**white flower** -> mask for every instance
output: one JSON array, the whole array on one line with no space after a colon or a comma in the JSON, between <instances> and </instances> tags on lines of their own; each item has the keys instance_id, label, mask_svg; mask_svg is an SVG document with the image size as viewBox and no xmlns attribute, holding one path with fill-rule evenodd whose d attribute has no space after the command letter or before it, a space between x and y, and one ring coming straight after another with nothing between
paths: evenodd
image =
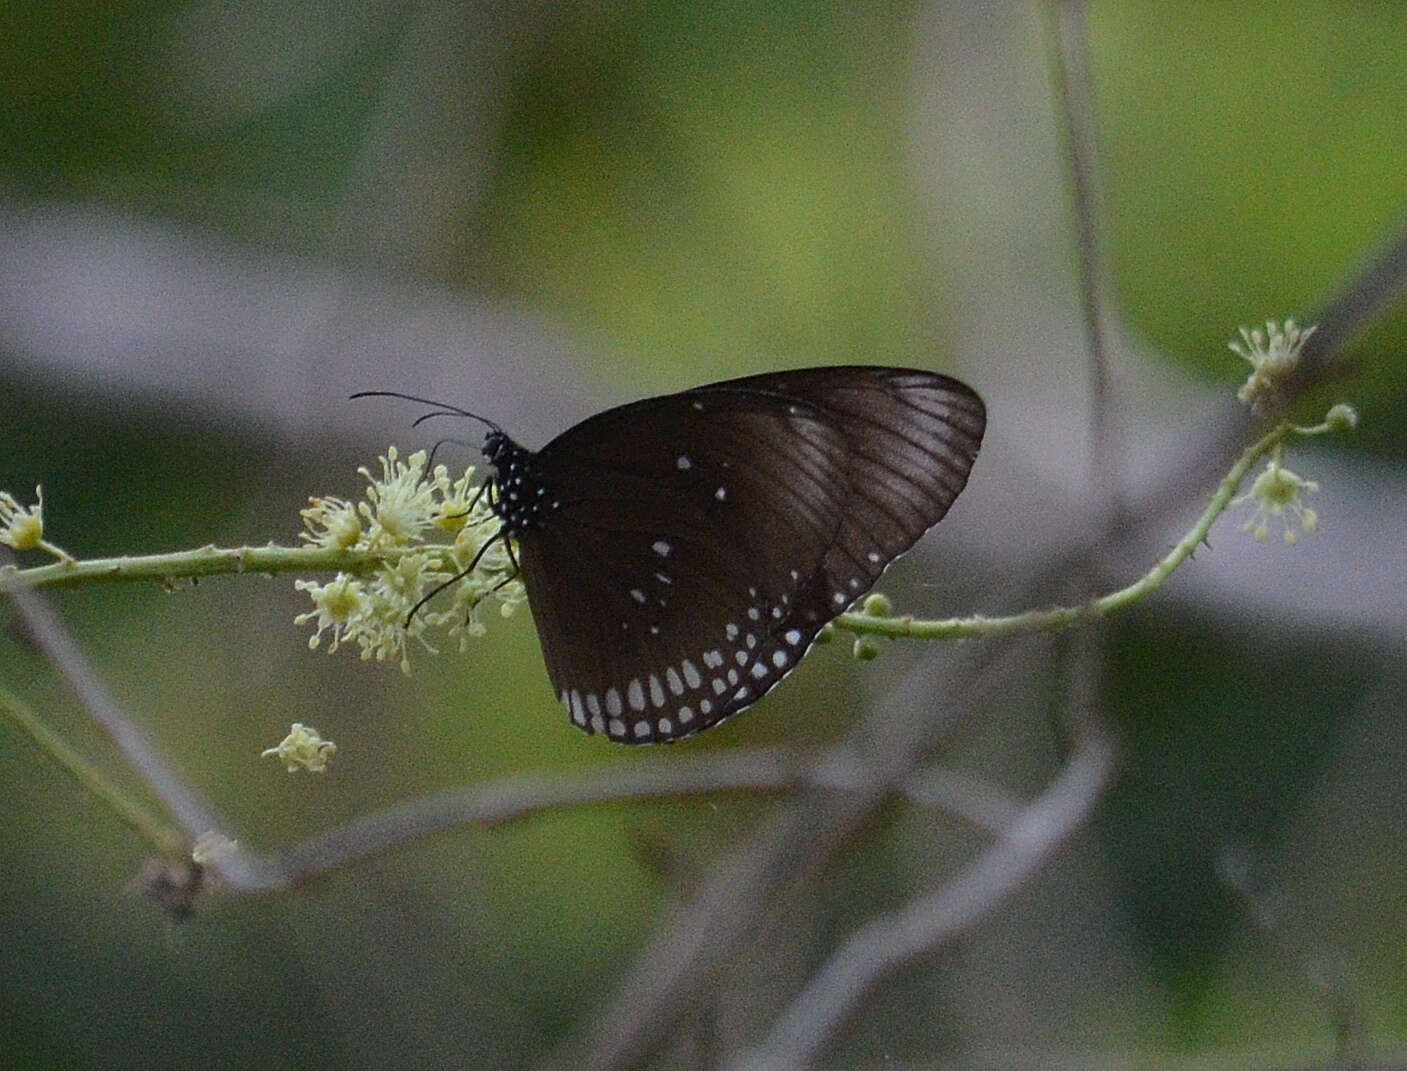
<instances>
[{"instance_id":1,"label":"white flower","mask_svg":"<svg viewBox=\"0 0 1407 1071\"><path fill-rule=\"evenodd\" d=\"M381 478L376 478L364 467L358 470L369 482L365 501L358 506L359 513L369 522L368 545L375 548L408 545L416 541L424 529L434 522L438 510L437 489L434 481L424 479L427 456L424 451L417 451L404 462L399 460L397 449L393 445L381 459Z\"/></svg>"},{"instance_id":2,"label":"white flower","mask_svg":"<svg viewBox=\"0 0 1407 1071\"><path fill-rule=\"evenodd\" d=\"M36 505L24 508L10 493L0 491L0 542L18 551L33 550L42 544L44 531L42 511L42 488L36 487Z\"/></svg>"},{"instance_id":3,"label":"white flower","mask_svg":"<svg viewBox=\"0 0 1407 1071\"><path fill-rule=\"evenodd\" d=\"M1253 372L1238 391L1238 399L1255 408L1272 399L1279 391L1285 379L1299 362L1302 347L1315 330L1315 326L1301 330L1293 319L1287 319L1282 325L1267 320L1265 333L1257 329L1239 328L1241 342L1231 341L1228 347L1251 364Z\"/></svg>"},{"instance_id":4,"label":"white flower","mask_svg":"<svg viewBox=\"0 0 1407 1071\"><path fill-rule=\"evenodd\" d=\"M263 750L261 757L276 757L283 762L290 773L303 769L316 773L325 772L338 749L336 744L330 740L324 740L316 730L300 723L293 723L289 733L276 747Z\"/></svg>"},{"instance_id":5,"label":"white flower","mask_svg":"<svg viewBox=\"0 0 1407 1071\"><path fill-rule=\"evenodd\" d=\"M1317 529L1318 513L1303 504L1303 495L1319 490L1317 482L1305 479L1284 466L1281 450L1277 449L1265 469L1254 481L1250 491L1234 499L1231 504L1236 507L1250 501L1255 501L1255 510L1250 519L1241 526L1242 531L1252 531L1257 541L1264 541L1269 537L1271 519L1278 519L1283 529L1283 539L1288 544L1294 544L1298 538L1296 524L1307 533L1313 533Z\"/></svg>"},{"instance_id":6,"label":"white flower","mask_svg":"<svg viewBox=\"0 0 1407 1071\"><path fill-rule=\"evenodd\" d=\"M316 625L309 647L321 647L325 633L330 633L329 653L344 643L357 645L363 659L399 664L408 673L407 639L416 639L426 650L435 651L427 635L439 628L464 650L470 638L485 633L480 608L488 600L496 601L504 618L526 599L514 558L500 532L501 524L469 469L453 480L443 464L426 474L427 456L421 451L402 462L393 446L380 459L380 476L359 468L369 484L364 501L355 505L333 497L314 498L303 512L305 542L330 549L394 552L352 574L342 573L327 584L301 579L294 585L313 599L315 609L296 615L295 623ZM438 536L452 541L425 542Z\"/></svg>"}]
</instances>

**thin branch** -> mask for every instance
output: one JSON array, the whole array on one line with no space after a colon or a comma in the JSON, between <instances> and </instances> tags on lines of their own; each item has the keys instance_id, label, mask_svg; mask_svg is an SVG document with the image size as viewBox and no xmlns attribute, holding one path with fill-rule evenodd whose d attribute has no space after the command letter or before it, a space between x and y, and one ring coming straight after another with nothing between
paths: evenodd
<instances>
[{"instance_id":1,"label":"thin branch","mask_svg":"<svg viewBox=\"0 0 1407 1071\"><path fill-rule=\"evenodd\" d=\"M92 718L108 735L192 841L205 832L226 829L226 823L212 807L189 790L153 748L145 733L128 717L97 676L75 644L41 598L22 584L8 583L8 577L0 576L0 587L4 587L28 629L28 635L59 672ZM229 869L236 871L248 864L248 859L232 859ZM239 873L241 880L251 880L253 876Z\"/></svg>"},{"instance_id":2,"label":"thin branch","mask_svg":"<svg viewBox=\"0 0 1407 1071\"><path fill-rule=\"evenodd\" d=\"M1105 733L1092 724L1087 727L1066 767L1041 797L1022 811L1009 830L946 886L864 926L847 939L773 1027L761 1044L733 1065L735 1071L780 1071L810 1066L859 1003L880 980L905 963L946 944L985 917L1034 874L1085 820L1101 795L1114 767L1114 747Z\"/></svg>"},{"instance_id":3,"label":"thin branch","mask_svg":"<svg viewBox=\"0 0 1407 1071\"><path fill-rule=\"evenodd\" d=\"M319 834L290 849L262 856L234 843L209 863L221 872L223 889L241 893L264 893L289 888L417 838L463 826L491 828L551 810L599 804L733 792L778 793L803 787L859 791L872 784L873 772L860 756L833 751L820 762L778 749L737 749L717 754L644 756L587 771L519 774L487 785L451 790L375 812ZM213 810L181 832L161 822L55 734L23 701L0 688L0 709L58 764L165 856L182 856L201 833L225 831ZM1013 806L993 787L940 770L914 776L899 788L900 795L916 806L945 812L978 828L995 831ZM159 759L127 756L144 776Z\"/></svg>"},{"instance_id":4,"label":"thin branch","mask_svg":"<svg viewBox=\"0 0 1407 1071\"><path fill-rule=\"evenodd\" d=\"M291 887L417 838L465 826L493 828L549 811L585 806L724 793L780 793L808 787L862 793L874 784L873 769L859 756L832 751L820 762L779 749L735 749L715 754L651 754L583 771L517 774L486 785L449 790L375 812L316 835L290 849L260 857L248 875L235 874L224 883L232 892L263 893ZM996 833L1014 806L996 789L978 782L934 771L915 775L897 788L900 797L917 806L942 811L973 826Z\"/></svg>"},{"instance_id":5,"label":"thin branch","mask_svg":"<svg viewBox=\"0 0 1407 1071\"><path fill-rule=\"evenodd\" d=\"M1285 391L1291 395L1302 393L1329 378L1335 371L1336 360L1349 341L1374 318L1398 301L1407 293L1407 217L1398 224L1397 231L1376 256L1345 286L1313 321L1316 326L1315 334L1304 344L1300 362L1287 380Z\"/></svg>"},{"instance_id":6,"label":"thin branch","mask_svg":"<svg viewBox=\"0 0 1407 1071\"><path fill-rule=\"evenodd\" d=\"M178 855L186 848L187 840L181 833L163 822L121 789L99 769L80 754L44 723L40 718L21 698L0 687L0 710L79 783L159 851L166 855Z\"/></svg>"},{"instance_id":7,"label":"thin branch","mask_svg":"<svg viewBox=\"0 0 1407 1071\"><path fill-rule=\"evenodd\" d=\"M289 573L344 572L359 575L372 571L379 565L417 551L423 553L424 547L407 547L347 550L312 546L289 547L272 544L261 547L217 547L212 545L175 552L82 560L69 559L23 569L6 568L0 576L10 583L0 586L0 593L21 585L34 589L68 587L107 582L163 582L225 574L256 573L270 575Z\"/></svg>"},{"instance_id":8,"label":"thin branch","mask_svg":"<svg viewBox=\"0 0 1407 1071\"><path fill-rule=\"evenodd\" d=\"M1089 346L1089 366L1092 437L1090 463L1092 484L1104 497L1109 515L1117 522L1124 514L1126 504L1119 462L1121 437L1112 395L1112 373L1100 297L1102 277L1096 217L1099 192L1095 174L1097 136L1087 40L1085 0L1050 0L1056 97L1064 127L1068 172L1075 215L1081 308Z\"/></svg>"},{"instance_id":9,"label":"thin branch","mask_svg":"<svg viewBox=\"0 0 1407 1071\"><path fill-rule=\"evenodd\" d=\"M760 912L839 855L892 798L894 785L908 782L917 764L943 739L1008 684L1016 665L998 645L981 645L961 653L962 669L952 675L945 692L956 700L921 718L896 717L895 700L879 705L831 755L867 754L870 782L847 793L797 792L785 798L746 844L714 861L696 891L660 925L611 997L586 1020L580 1035L547 1060L545 1067L574 1071L610 1071L641 1062L681 1022L715 1001L719 972L728 968L756 936ZM932 705L924 686L923 707Z\"/></svg>"},{"instance_id":10,"label":"thin branch","mask_svg":"<svg viewBox=\"0 0 1407 1071\"><path fill-rule=\"evenodd\" d=\"M861 613L844 613L831 622L834 628L845 631L896 638L949 639L998 636L1049 631L1099 619L1135 603L1157 591L1173 573L1206 540L1215 521L1231 504L1237 490L1253 466L1292 434L1311 436L1333 431L1327 423L1303 428L1283 422L1245 449L1221 481L1199 519L1162 559L1138 580L1124 588L1080 605L1035 611L1004 617L975 616L942 620L916 620L909 616L879 617Z\"/></svg>"}]
</instances>

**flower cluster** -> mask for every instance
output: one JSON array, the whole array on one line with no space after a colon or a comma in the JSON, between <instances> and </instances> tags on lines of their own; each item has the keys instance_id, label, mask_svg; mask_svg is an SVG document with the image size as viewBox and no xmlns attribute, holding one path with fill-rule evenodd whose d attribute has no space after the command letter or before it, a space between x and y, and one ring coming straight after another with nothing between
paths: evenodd
<instances>
[{"instance_id":1,"label":"flower cluster","mask_svg":"<svg viewBox=\"0 0 1407 1071\"><path fill-rule=\"evenodd\" d=\"M379 564L365 575L342 573L326 584L301 579L294 586L310 595L315 609L297 616L296 624L316 624L309 646L320 647L324 633L331 633L330 652L345 643L358 645L362 658L398 663L408 672L407 640L412 638L433 652L427 633L442 628L464 650L470 638L486 631L479 617L480 605L492 598L506 617L527 598L504 540L497 538L500 523L473 482L473 467L453 481L443 464L427 472L427 455L421 450L403 461L392 446L380 460L380 473L358 469L369 484L363 501L355 504L335 497L315 498L302 513L305 523L304 542L329 549L364 551L380 556ZM425 605L428 599L444 595L438 610Z\"/></svg>"},{"instance_id":2,"label":"flower cluster","mask_svg":"<svg viewBox=\"0 0 1407 1071\"><path fill-rule=\"evenodd\" d=\"M1238 391L1238 398L1255 409L1272 400L1278 393L1289 374L1298 365L1302 348L1316 328L1301 329L1293 319L1287 319L1282 325L1267 320L1265 333L1258 329L1239 328L1241 340L1228 343L1229 348L1251 364L1252 373Z\"/></svg>"}]
</instances>

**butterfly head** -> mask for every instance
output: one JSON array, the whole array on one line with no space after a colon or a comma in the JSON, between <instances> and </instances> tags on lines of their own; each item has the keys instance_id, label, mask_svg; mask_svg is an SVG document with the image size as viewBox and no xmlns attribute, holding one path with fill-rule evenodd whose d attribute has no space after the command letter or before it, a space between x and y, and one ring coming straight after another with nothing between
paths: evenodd
<instances>
[{"instance_id":1,"label":"butterfly head","mask_svg":"<svg viewBox=\"0 0 1407 1071\"><path fill-rule=\"evenodd\" d=\"M541 525L547 515L561 505L552 492L540 479L533 452L519 445L496 426L486 436L482 452L494 471L491 481L490 505L503 522L504 535L516 538L524 532Z\"/></svg>"}]
</instances>

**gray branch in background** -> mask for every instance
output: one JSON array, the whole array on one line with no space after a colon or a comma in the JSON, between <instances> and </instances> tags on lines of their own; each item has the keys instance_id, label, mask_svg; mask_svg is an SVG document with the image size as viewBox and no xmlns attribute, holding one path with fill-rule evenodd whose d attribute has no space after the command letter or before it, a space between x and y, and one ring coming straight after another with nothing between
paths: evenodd
<instances>
[{"instance_id":1,"label":"gray branch in background","mask_svg":"<svg viewBox=\"0 0 1407 1071\"><path fill-rule=\"evenodd\" d=\"M1006 832L941 889L910 902L899 910L870 920L846 939L800 993L758 1046L730 1066L732 1071L792 1071L812 1065L860 1003L884 977L916 958L944 946L978 923L1033 876L1060 846L1085 823L1108 783L1114 767L1115 750L1108 736L1092 722L1080 739L1070 759L1042 796L1020 811Z\"/></svg>"},{"instance_id":2,"label":"gray branch in background","mask_svg":"<svg viewBox=\"0 0 1407 1071\"><path fill-rule=\"evenodd\" d=\"M1019 668L1009 645L985 644L964 648L944 677L945 694L953 698L934 709L933 671L929 666L901 692L876 705L835 754L843 758L856 753L868 755L869 777L846 793L799 790L780 802L745 845L712 861L694 894L662 923L605 1005L586 1018L582 1035L569 1042L546 1063L547 1068L580 1071L608 1071L640 1062L714 1000L716 979L756 937L756 928L767 906L814 875L846 850L937 746L1002 691Z\"/></svg>"}]
</instances>

